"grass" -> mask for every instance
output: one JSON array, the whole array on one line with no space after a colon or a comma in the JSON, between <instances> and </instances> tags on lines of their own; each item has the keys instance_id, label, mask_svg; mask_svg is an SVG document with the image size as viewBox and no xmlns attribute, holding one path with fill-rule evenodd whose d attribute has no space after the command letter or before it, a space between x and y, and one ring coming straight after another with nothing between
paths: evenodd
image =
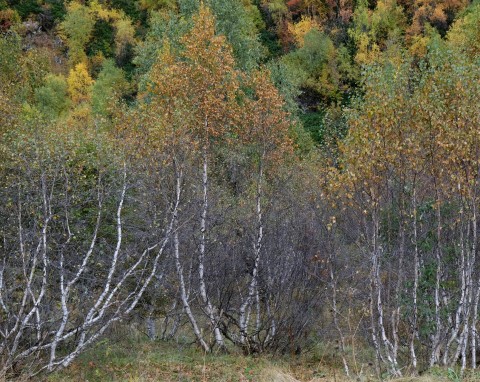
<instances>
[{"instance_id":1,"label":"grass","mask_svg":"<svg viewBox=\"0 0 480 382\"><path fill-rule=\"evenodd\" d=\"M204 354L199 348L185 343L156 341L151 342L141 338L124 337L124 339L115 342L107 339L102 341L85 353L67 369L49 376L47 382L68 382L77 381L100 382L151 382L155 381L166 382L185 382L189 381L208 382L345 382L357 381L361 382L378 381L371 367L365 367L355 378L349 379L345 376L337 361L332 359L332 355L324 353L328 347L320 346L312 351L299 357L246 356L237 353L223 354ZM417 377L407 377L396 379L395 382L462 382L457 372L451 369L437 369L431 370L428 374ZM471 373L462 380L468 382L480 381L480 374Z\"/></svg>"},{"instance_id":2,"label":"grass","mask_svg":"<svg viewBox=\"0 0 480 382\"><path fill-rule=\"evenodd\" d=\"M129 338L116 342L109 340L104 340L85 353L67 369L47 377L49 382L85 381L92 382L116 381L148 382L152 381L173 382L187 381L230 382L271 382L328 381L335 376L335 380L339 382L346 381L341 371L330 369L326 366L322 366L316 358L293 357L245 356L239 353L221 354L205 354L197 347L183 343L157 341L153 342L142 339Z\"/></svg>"},{"instance_id":3,"label":"grass","mask_svg":"<svg viewBox=\"0 0 480 382\"><path fill-rule=\"evenodd\" d=\"M105 340L83 355L67 369L51 376L48 380L52 382L83 381L95 382L106 381L253 381L259 380L261 373L267 366L268 360L240 356L233 354L205 354L195 347L174 343L139 341L123 341L119 343L115 343Z\"/></svg>"}]
</instances>

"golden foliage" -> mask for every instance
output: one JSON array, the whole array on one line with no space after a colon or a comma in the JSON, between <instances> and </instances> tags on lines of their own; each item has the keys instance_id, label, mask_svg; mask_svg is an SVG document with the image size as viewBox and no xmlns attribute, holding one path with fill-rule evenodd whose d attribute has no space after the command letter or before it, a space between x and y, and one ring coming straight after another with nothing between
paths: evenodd
<instances>
[{"instance_id":1,"label":"golden foliage","mask_svg":"<svg viewBox=\"0 0 480 382\"><path fill-rule=\"evenodd\" d=\"M269 159L275 162L282 159L285 154L293 152L293 143L289 135L290 127L291 124L288 113L284 110L284 101L270 78L270 72L267 70L260 70L252 72L246 79L246 85L253 93L251 97L246 96L243 106L242 122L238 125L240 126L238 134L245 143L256 146L259 155L265 159Z\"/></svg>"},{"instance_id":2,"label":"golden foliage","mask_svg":"<svg viewBox=\"0 0 480 382\"><path fill-rule=\"evenodd\" d=\"M296 45L300 47L304 47L304 41L305 35L313 29L321 30L320 26L312 17L302 16L301 20L296 23L288 23L288 28L289 32L293 35Z\"/></svg>"},{"instance_id":3,"label":"golden foliage","mask_svg":"<svg viewBox=\"0 0 480 382\"><path fill-rule=\"evenodd\" d=\"M164 47L150 73L150 85L143 98L153 97L151 107L157 110L161 110L165 126L178 123L182 126L195 138L207 145L210 138L219 136L226 130L228 117L234 111L232 107L238 86L237 74L234 68L234 61L231 49L223 36L216 36L214 19L209 9L202 5L198 14L193 19L195 27L181 39L184 47L180 56L176 57L168 42L164 42Z\"/></svg>"},{"instance_id":4,"label":"golden foliage","mask_svg":"<svg viewBox=\"0 0 480 382\"><path fill-rule=\"evenodd\" d=\"M86 65L84 63L80 63L75 66L75 68L70 70L68 78L67 77L68 91L69 95L74 105L77 105L81 103L90 101L91 95L91 88L94 82L90 76L87 69Z\"/></svg>"}]
</instances>

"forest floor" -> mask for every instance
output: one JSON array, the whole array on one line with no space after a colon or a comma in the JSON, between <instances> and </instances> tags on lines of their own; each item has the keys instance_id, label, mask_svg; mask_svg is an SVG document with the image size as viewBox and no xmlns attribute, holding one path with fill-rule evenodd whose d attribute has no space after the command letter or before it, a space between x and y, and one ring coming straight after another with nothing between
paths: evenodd
<instances>
[{"instance_id":1,"label":"forest floor","mask_svg":"<svg viewBox=\"0 0 480 382\"><path fill-rule=\"evenodd\" d=\"M206 355L193 345L186 343L157 341L153 342L140 338L125 337L115 341L107 339L102 341L85 353L67 369L49 376L47 382L70 382L74 381L105 382L109 381L116 382L124 381L133 382L185 382L189 381L208 382L343 382L357 381L361 382L378 381L371 367L360 365L354 378L347 378L341 367L330 351L333 347L323 346L311 350L299 356L246 356L239 354L214 354ZM446 381L458 382L463 381L453 369L438 369L418 377L407 377L395 379L395 382L425 382ZM480 375L476 374L462 379L466 382L480 381Z\"/></svg>"}]
</instances>

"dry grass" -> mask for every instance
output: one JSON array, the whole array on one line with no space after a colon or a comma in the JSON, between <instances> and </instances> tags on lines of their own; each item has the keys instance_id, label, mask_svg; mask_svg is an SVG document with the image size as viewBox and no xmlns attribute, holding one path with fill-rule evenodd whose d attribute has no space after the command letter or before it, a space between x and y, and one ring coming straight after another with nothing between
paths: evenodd
<instances>
[{"instance_id":1,"label":"dry grass","mask_svg":"<svg viewBox=\"0 0 480 382\"><path fill-rule=\"evenodd\" d=\"M267 368L262 371L259 377L259 381L257 382L300 382L298 379L276 367L269 367L271 368Z\"/></svg>"}]
</instances>

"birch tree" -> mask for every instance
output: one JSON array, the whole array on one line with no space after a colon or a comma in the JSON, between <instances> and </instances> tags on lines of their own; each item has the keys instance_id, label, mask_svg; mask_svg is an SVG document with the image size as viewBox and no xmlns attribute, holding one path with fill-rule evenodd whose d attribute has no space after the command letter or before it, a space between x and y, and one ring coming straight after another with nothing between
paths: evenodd
<instances>
[{"instance_id":1,"label":"birch tree","mask_svg":"<svg viewBox=\"0 0 480 382\"><path fill-rule=\"evenodd\" d=\"M272 82L268 70L254 72L247 79L245 85L248 91L244 99L244 109L246 113L243 117L243 122L238 133L251 152L256 169L254 198L255 202L255 213L254 232L252 245L253 255L253 266L250 272L251 277L247 284L247 289L240 305L238 321L239 331L239 341L249 354L251 346L261 346L258 335L260 330L260 312L258 307L256 314L257 322L253 329L248 328L251 315L252 304L259 299L259 278L265 230L264 211L263 203L265 202L265 181L267 174L274 164L279 164L286 153L292 149L292 143L289 137L290 120L288 114L283 110L284 104L282 99ZM275 331L274 324L271 330ZM250 96L248 92L253 92Z\"/></svg>"},{"instance_id":2,"label":"birch tree","mask_svg":"<svg viewBox=\"0 0 480 382\"><path fill-rule=\"evenodd\" d=\"M235 99L238 86L237 72L234 68L234 61L231 50L224 37L215 35L215 21L209 9L202 5L197 15L193 17L193 29L181 39L182 49L176 52L168 42L164 42L164 53L158 62L152 69L150 75L151 84L144 97L154 96L153 100L164 112L163 122L165 126L183 125L187 139L194 150L190 153L201 160L201 198L199 222L199 244L197 254L199 286L198 291L204 309L214 334L216 344L223 349L225 345L219 326L219 312L209 294L205 278L206 269L205 264L208 242L209 186L210 188L209 167L212 147L217 141L222 140L233 120L237 109ZM200 331L194 330L198 333L197 338L207 352L210 349L199 336ZM193 327L197 327L192 312L189 316ZM182 275L178 267L179 278Z\"/></svg>"},{"instance_id":3,"label":"birch tree","mask_svg":"<svg viewBox=\"0 0 480 382\"><path fill-rule=\"evenodd\" d=\"M130 166L105 145L101 145L95 132L85 128L79 133L62 131L53 126L44 126L39 139L26 136L24 126L20 126L13 146L15 151L2 171L5 176L2 191L2 199L7 202L2 207L2 242L0 260L0 307L2 318L0 326L0 357L2 361L1 375L7 379L23 375L34 376L41 372L51 372L68 366L82 352L102 336L114 323L122 320L134 310L153 277L162 271L165 250L173 229L173 218L178 208L178 199L171 200L163 214L163 228L154 235L144 237L143 244L138 245L127 237L131 235L128 210L131 200L131 189L134 180Z\"/></svg>"}]
</instances>

